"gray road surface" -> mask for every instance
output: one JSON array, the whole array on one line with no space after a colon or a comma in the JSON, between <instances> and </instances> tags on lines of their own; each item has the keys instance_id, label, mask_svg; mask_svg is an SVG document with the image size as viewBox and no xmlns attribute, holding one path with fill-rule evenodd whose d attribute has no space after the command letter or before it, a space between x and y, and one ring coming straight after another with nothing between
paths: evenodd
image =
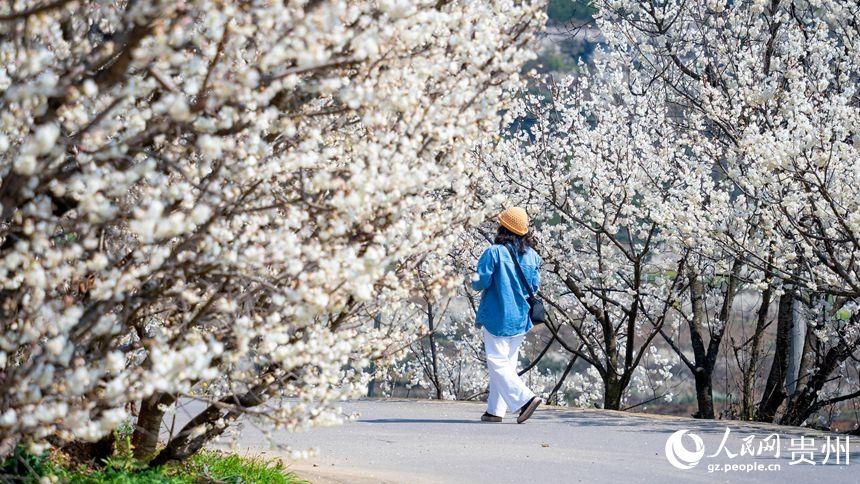
<instances>
[{"instance_id":1,"label":"gray road surface","mask_svg":"<svg viewBox=\"0 0 860 484\"><path fill-rule=\"evenodd\" d=\"M832 444L845 443L846 436L809 430L739 422L711 421L643 415L600 410L541 407L529 421L519 426L509 414L504 423L483 423L478 420L485 407L481 403L408 400L365 400L344 403L345 413L360 412L360 418L342 426L316 429L302 433L276 433L272 439L293 449L317 449L317 456L295 461L272 449L257 429L245 428L237 450L241 453L262 454L268 457L283 457L289 468L314 484L339 483L596 483L727 482L760 483L784 482L797 483L860 483L860 437L852 437L849 452L836 446L826 455L827 436ZM698 438L702 445L697 463L689 469L675 468L667 457L667 439L678 431L689 430L670 451L681 466L695 461ZM775 445L768 449L768 442L775 442L779 436L779 457Z\"/></svg>"}]
</instances>

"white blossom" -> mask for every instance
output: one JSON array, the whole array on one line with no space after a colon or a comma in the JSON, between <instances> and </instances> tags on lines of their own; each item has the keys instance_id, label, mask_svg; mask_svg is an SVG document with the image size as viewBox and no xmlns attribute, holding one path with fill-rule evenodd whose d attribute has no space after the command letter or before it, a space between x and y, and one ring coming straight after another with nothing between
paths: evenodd
<instances>
[{"instance_id":1,"label":"white blossom","mask_svg":"<svg viewBox=\"0 0 860 484\"><path fill-rule=\"evenodd\" d=\"M14 419L0 433L26 443L43 441L45 435L97 441L126 417L117 409L160 392L180 394L205 390L218 399L270 381L273 414L256 418L290 428L336 421L331 403L361 390L362 366L391 359L389 350L411 339L408 323L390 315L374 330L374 314L406 306L415 287L443 287L451 268L438 265L424 282L413 277L418 260L447 249L446 229L474 221L477 202L463 161L474 144L498 128L498 114L519 84L518 69L533 56L524 45L543 21L542 4L501 0L446 3L324 1L311 10L289 2L252 4L195 0L184 2L75 2L45 9L24 19L0 22L0 57L11 56L0 76L0 164L16 178L3 198L2 240L0 267L4 289L15 302L15 315L4 313L0 341L2 367L28 361L4 387L10 389L0 415L30 415L37 395L45 404L36 419ZM25 1L15 8L0 7L1 15L27 11L39 2ZM303 408L280 408L283 395L303 399ZM481 34L452 46L446 39L473 31ZM138 40L126 29L147 26ZM456 76L438 66L463 66Z\"/></svg>"}]
</instances>

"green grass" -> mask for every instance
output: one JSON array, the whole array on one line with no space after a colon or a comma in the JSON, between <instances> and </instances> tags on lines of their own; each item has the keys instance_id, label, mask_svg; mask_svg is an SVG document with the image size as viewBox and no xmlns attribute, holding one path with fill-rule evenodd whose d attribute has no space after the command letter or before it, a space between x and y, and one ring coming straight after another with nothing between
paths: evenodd
<instances>
[{"instance_id":1,"label":"green grass","mask_svg":"<svg viewBox=\"0 0 860 484\"><path fill-rule=\"evenodd\" d=\"M75 484L142 484L146 483L159 484L190 484L201 481L192 475L183 473L173 475L161 468L145 470L107 468L103 470L93 471L71 471L61 468L55 468L49 475L57 476L57 482Z\"/></svg>"},{"instance_id":2,"label":"green grass","mask_svg":"<svg viewBox=\"0 0 860 484\"><path fill-rule=\"evenodd\" d=\"M36 483L44 476L53 476L52 482L78 484L189 484L207 482L230 484L254 484L258 483L287 484L307 484L307 482L286 471L281 461L241 456L213 451L204 451L184 462L148 470L131 458L118 457L107 460L105 467L100 469L70 469L59 462L48 457L35 457L20 450L0 466L0 483L12 482L17 483Z\"/></svg>"},{"instance_id":3,"label":"green grass","mask_svg":"<svg viewBox=\"0 0 860 484\"><path fill-rule=\"evenodd\" d=\"M243 457L233 454L223 454L212 451L205 451L193 457L187 465L196 470L195 475L204 476L220 482L232 484L257 483L288 484L297 484L306 482L299 479L294 475L286 472L281 462L249 457Z\"/></svg>"}]
</instances>

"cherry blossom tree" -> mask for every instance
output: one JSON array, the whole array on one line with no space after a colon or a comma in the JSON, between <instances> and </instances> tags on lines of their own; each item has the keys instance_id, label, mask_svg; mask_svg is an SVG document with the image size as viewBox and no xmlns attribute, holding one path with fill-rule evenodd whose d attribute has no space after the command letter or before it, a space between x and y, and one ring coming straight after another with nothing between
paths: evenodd
<instances>
[{"instance_id":1,"label":"cherry blossom tree","mask_svg":"<svg viewBox=\"0 0 860 484\"><path fill-rule=\"evenodd\" d=\"M670 129L670 114L658 91L636 92L640 80L628 77L616 53L606 52L597 56L592 72L546 85L547 94L525 94L508 114L511 120L534 120L527 128L517 129L483 164L487 171L487 191L497 190L508 195L513 203L524 205L535 220L544 266L543 293L556 311L559 321L572 331L565 348L595 369L603 385L603 408L620 409L626 392L650 346L669 319L683 279L684 258L676 237L662 226L666 204L664 192L653 187L676 187L682 173L672 168L686 153L659 136L664 129Z\"/></svg>"},{"instance_id":2,"label":"cherry blossom tree","mask_svg":"<svg viewBox=\"0 0 860 484\"><path fill-rule=\"evenodd\" d=\"M701 416L713 416L711 378L738 291L759 292L761 304L753 340L737 347L746 377L755 376L771 306L777 306L775 352L754 418L800 425L823 407L859 396L855 387L827 383L851 378L850 365L860 343L857 309L858 171L858 18L860 6L837 1L663 2L628 0L597 0L595 23L605 44L592 67L577 78L551 82L540 96L525 96L508 121L526 121L484 163L489 184L538 215L550 277L545 291L560 317L586 346L581 355L604 382L604 405L614 407L654 335L681 321L686 321L693 355L678 341L663 335L695 377ZM753 381L744 383L746 413L751 414Z\"/></svg>"},{"instance_id":3,"label":"cherry blossom tree","mask_svg":"<svg viewBox=\"0 0 860 484\"><path fill-rule=\"evenodd\" d=\"M362 388L368 363L391 356L423 321L404 321L396 316L414 287L450 288L457 284L444 264L428 264L425 255L448 245L458 228L480 220L471 189L466 150L498 126L497 111L519 81L518 67L531 57L526 45L543 18L541 5L509 0L460 1L358 1L258 2L218 1L33 1L16 1L0 7L0 276L0 388L0 460L17 445L97 441L129 417L130 404L140 408L134 439L135 454L156 464L190 455L242 413L288 430L336 421L335 401ZM157 453L155 447L163 414L180 398L201 398L207 406ZM191 395L205 383L208 397Z\"/></svg>"},{"instance_id":4,"label":"cherry blossom tree","mask_svg":"<svg viewBox=\"0 0 860 484\"><path fill-rule=\"evenodd\" d=\"M801 374L787 374L786 357L777 357L756 418L772 420L781 404L786 403L781 421L799 425L821 407L858 396L856 390L832 395L823 385L837 375L845 377L843 363L856 353L860 339L856 307L858 292L857 236L858 150L858 47L860 6L839 1L786 1L714 2L601 2L603 31L610 43L628 45L629 61L675 94L672 100L680 112L701 115L703 122L687 124L697 132L702 161L713 167L727 183L731 211L752 223L755 231L711 231L718 241L772 279L758 281L763 287L776 283L781 311L777 352L786 353L786 332L804 319L814 322L806 332ZM796 300L808 314L802 319L789 317Z\"/></svg>"}]
</instances>

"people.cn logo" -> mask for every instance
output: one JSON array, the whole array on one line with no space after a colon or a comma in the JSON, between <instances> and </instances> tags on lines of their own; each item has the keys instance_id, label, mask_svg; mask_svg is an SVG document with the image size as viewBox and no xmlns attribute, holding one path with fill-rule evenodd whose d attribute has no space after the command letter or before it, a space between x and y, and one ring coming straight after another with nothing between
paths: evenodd
<instances>
[{"instance_id":1,"label":"people.cn logo","mask_svg":"<svg viewBox=\"0 0 860 484\"><path fill-rule=\"evenodd\" d=\"M679 469L690 469L696 466L705 453L703 441L699 436L691 433L688 436L693 442L695 449L691 452L685 447L682 441L683 437L689 430L681 430L672 434L667 440L665 448L666 457L673 466Z\"/></svg>"}]
</instances>

